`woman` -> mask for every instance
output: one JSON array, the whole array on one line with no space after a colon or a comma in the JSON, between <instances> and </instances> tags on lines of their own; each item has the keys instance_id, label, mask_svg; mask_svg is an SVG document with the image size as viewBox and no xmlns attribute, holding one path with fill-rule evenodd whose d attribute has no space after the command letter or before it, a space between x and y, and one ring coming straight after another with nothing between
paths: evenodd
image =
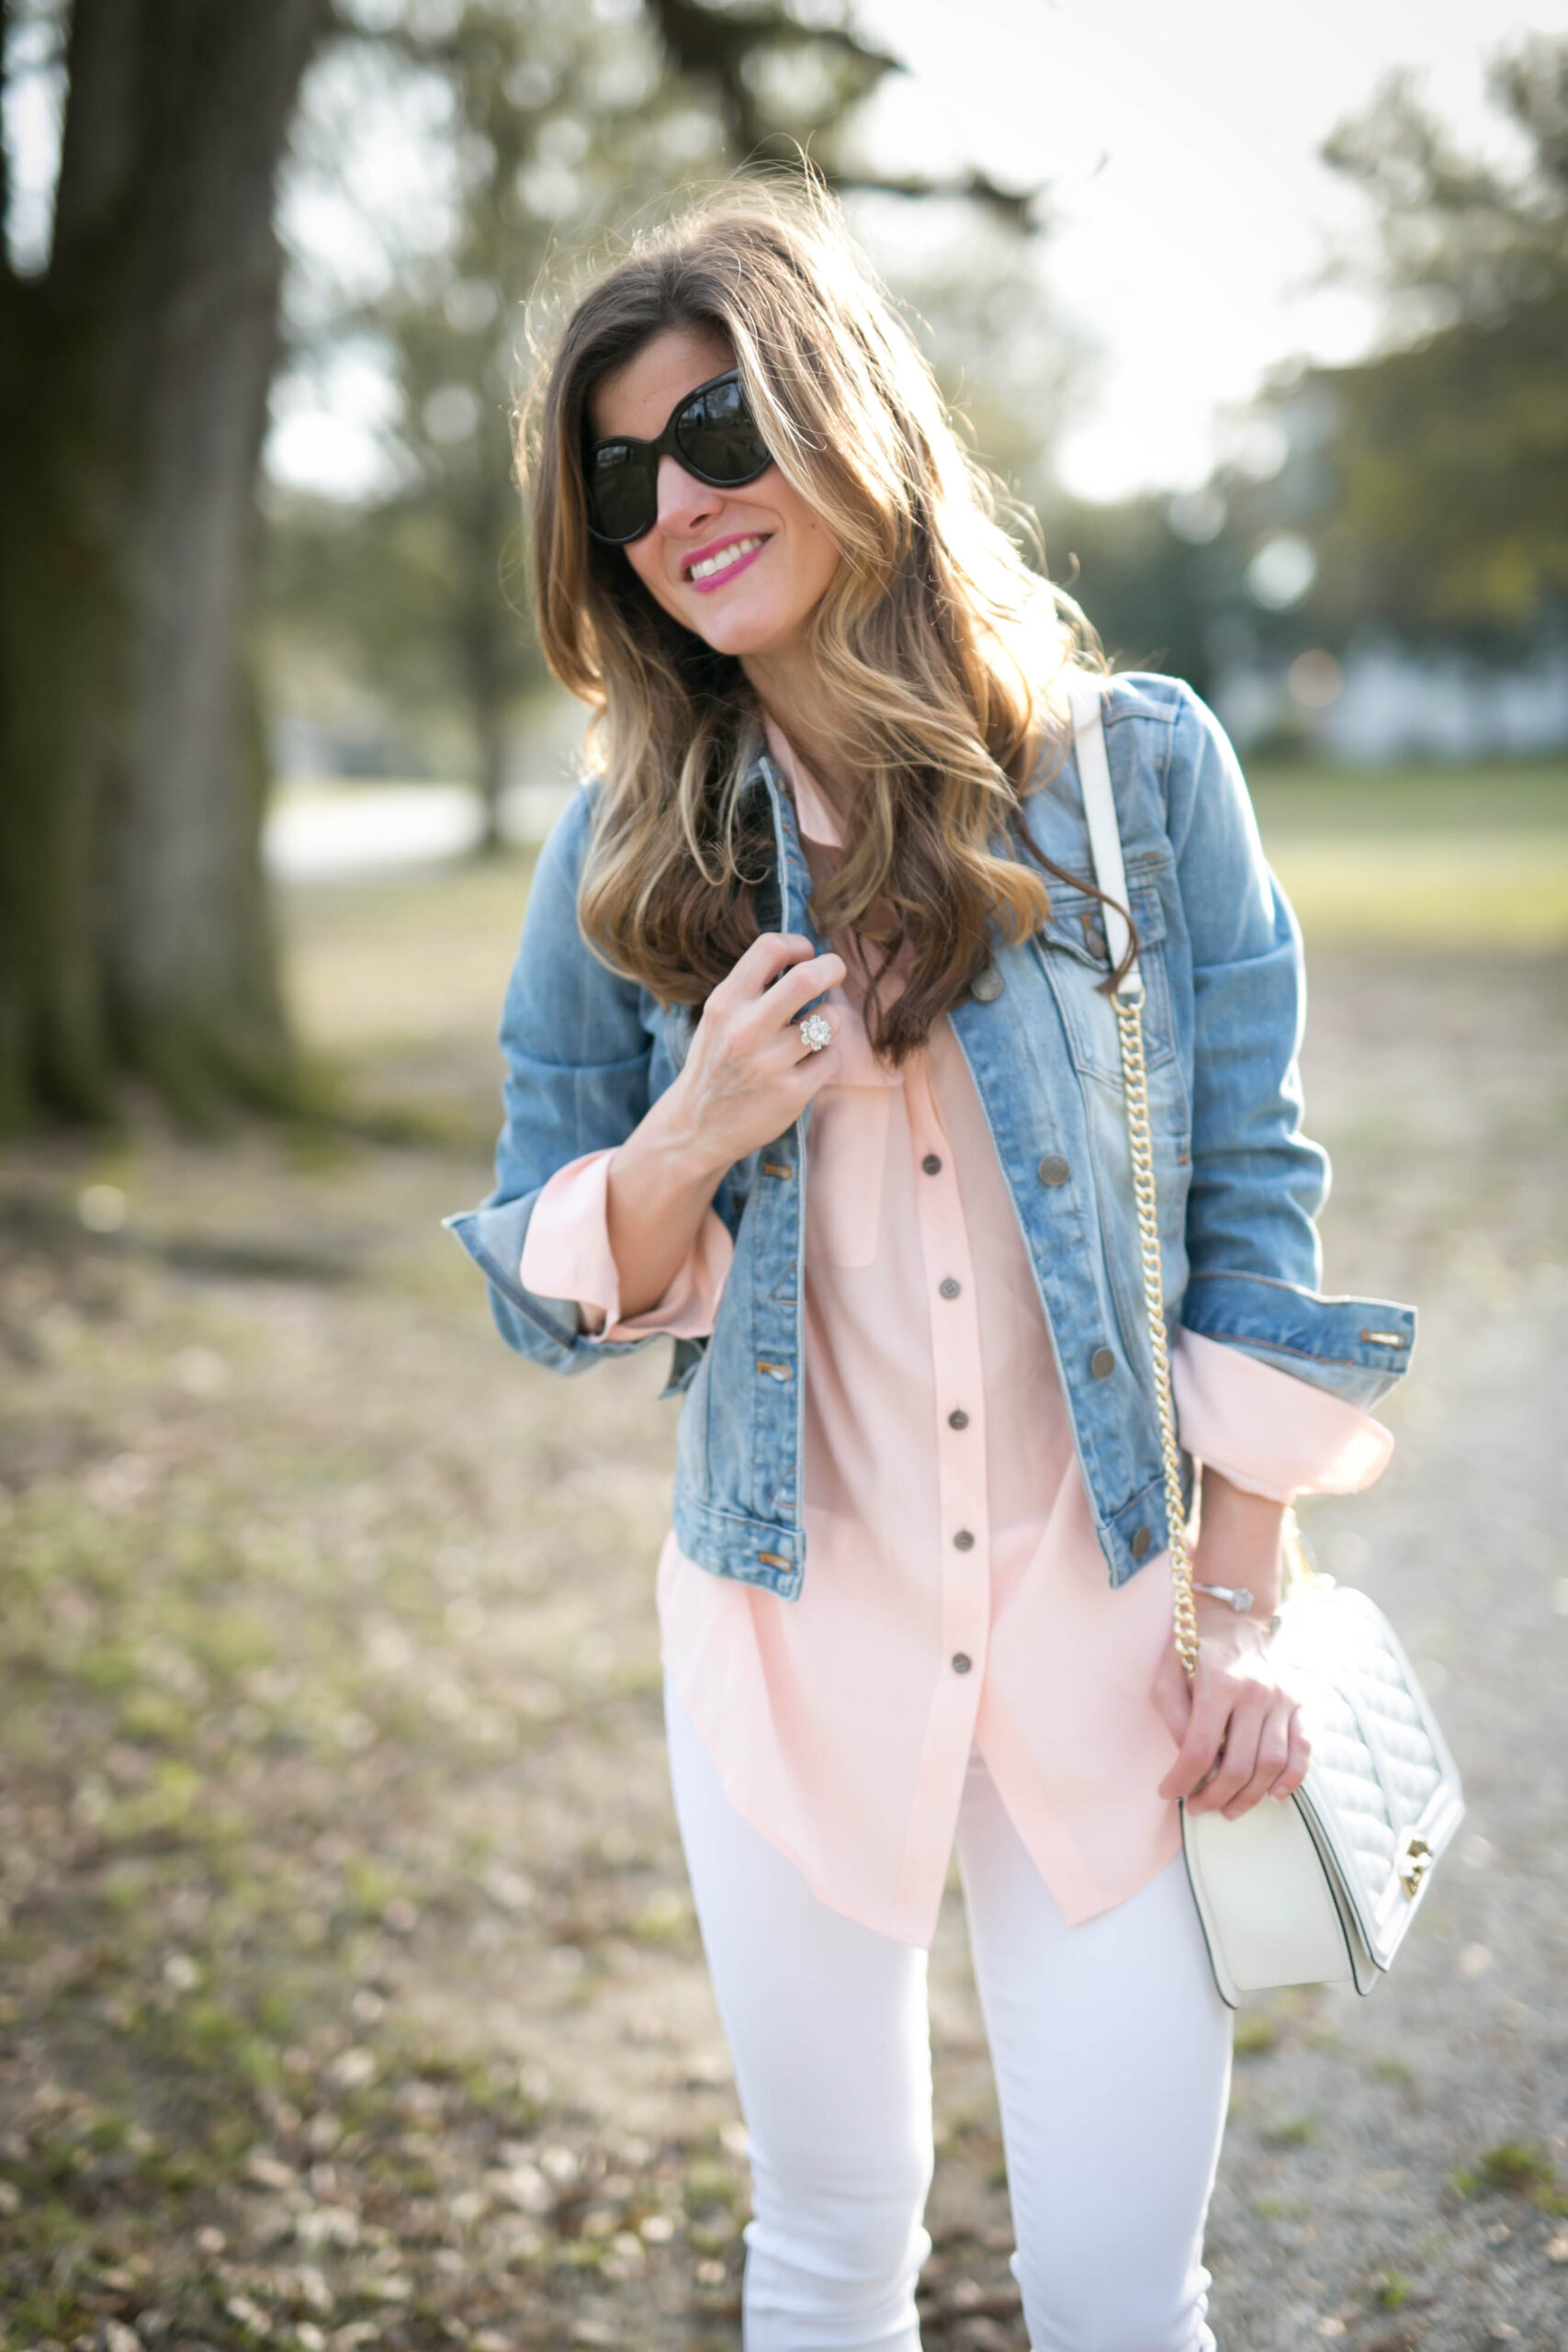
<instances>
[{"instance_id":1,"label":"woman","mask_svg":"<svg viewBox=\"0 0 1568 2352\"><path fill-rule=\"evenodd\" d=\"M1163 676L1105 680L1103 714L1143 973L1168 1304L1183 1447L1201 1474L1200 1668L1190 1690L1172 1649L1160 1463L1106 951L1066 716L1066 679L1087 662L1075 613L1023 567L954 436L924 364L824 198L750 191L703 207L599 278L573 311L541 381L529 445L541 638L554 672L594 710L594 775L542 853L504 1016L506 1120L492 1200L455 1225L517 1351L564 1373L671 1334L681 1412L672 1528L658 1574L674 1799L752 2150L744 2324L750 2352L909 2352L932 2153L924 1966L954 1844L1001 2103L1024 2311L1035 2352L1208 2346L1201 2235L1226 2101L1230 2041L1179 1855L1178 1798L1235 1815L1299 1785L1308 1748L1269 1656L1284 1510L1292 1493L1366 1484L1390 1444L1365 1411L1404 1365L1404 1310L1317 1295L1324 1156L1299 1133L1300 940L1263 858L1235 757L1197 698Z\"/></svg>"}]
</instances>

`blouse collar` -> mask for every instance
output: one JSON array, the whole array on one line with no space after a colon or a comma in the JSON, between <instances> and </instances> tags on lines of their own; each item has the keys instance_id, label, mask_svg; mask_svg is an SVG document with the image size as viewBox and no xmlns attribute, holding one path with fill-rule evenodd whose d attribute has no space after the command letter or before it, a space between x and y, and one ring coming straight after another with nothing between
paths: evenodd
<instances>
[{"instance_id":1,"label":"blouse collar","mask_svg":"<svg viewBox=\"0 0 1568 2352\"><path fill-rule=\"evenodd\" d=\"M843 846L842 827L830 802L799 759L788 741L771 716L763 714L763 727L769 753L784 779L794 799L798 828L803 837L822 847L840 849Z\"/></svg>"}]
</instances>

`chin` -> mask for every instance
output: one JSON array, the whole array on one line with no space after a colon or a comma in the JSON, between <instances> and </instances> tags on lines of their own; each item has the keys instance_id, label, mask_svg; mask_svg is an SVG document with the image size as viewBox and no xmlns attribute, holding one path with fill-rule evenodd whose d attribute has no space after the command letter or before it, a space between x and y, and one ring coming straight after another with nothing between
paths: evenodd
<instances>
[{"instance_id":1,"label":"chin","mask_svg":"<svg viewBox=\"0 0 1568 2352\"><path fill-rule=\"evenodd\" d=\"M716 652L735 658L763 654L777 649L798 632L799 621L771 611L761 611L739 605L733 611L698 616L682 615L686 624Z\"/></svg>"}]
</instances>

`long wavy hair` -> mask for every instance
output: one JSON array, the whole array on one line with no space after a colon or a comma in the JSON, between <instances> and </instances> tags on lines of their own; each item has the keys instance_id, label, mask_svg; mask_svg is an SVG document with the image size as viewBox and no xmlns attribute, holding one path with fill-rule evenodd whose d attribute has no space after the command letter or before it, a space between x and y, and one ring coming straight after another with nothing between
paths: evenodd
<instances>
[{"instance_id":1,"label":"long wavy hair","mask_svg":"<svg viewBox=\"0 0 1568 2352\"><path fill-rule=\"evenodd\" d=\"M716 332L730 348L773 461L828 524L842 560L807 624L816 680L815 721L852 788L841 862L812 898L813 919L824 933L876 928L866 1019L878 1049L900 1061L962 998L989 960L992 921L1009 941L1028 935L1049 913L1044 865L1018 820L1021 798L1066 741L1063 674L1072 662L1101 667L1077 607L1028 568L998 520L998 488L960 443L924 358L820 186L746 179L698 203L600 275L572 308L524 408L519 471L532 500L537 625L550 669L592 709L589 756L603 783L578 904L582 933L601 958L668 1001L702 1002L758 932L756 896L771 854L742 785L758 742L758 707L738 660L716 653L653 601L620 548L593 540L588 529L582 464L584 421L593 386L671 327ZM897 963L897 991L879 985Z\"/></svg>"}]
</instances>

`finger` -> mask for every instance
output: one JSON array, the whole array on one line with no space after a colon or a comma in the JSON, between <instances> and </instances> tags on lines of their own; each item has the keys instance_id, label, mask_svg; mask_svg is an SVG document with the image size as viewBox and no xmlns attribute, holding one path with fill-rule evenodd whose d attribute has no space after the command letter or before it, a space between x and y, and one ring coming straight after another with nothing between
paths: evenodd
<instances>
[{"instance_id":1,"label":"finger","mask_svg":"<svg viewBox=\"0 0 1568 2352\"><path fill-rule=\"evenodd\" d=\"M846 973L842 959L829 951L783 970L772 984L757 991L754 1002L755 1014L768 1024L791 1023L813 999L841 984Z\"/></svg>"},{"instance_id":2,"label":"finger","mask_svg":"<svg viewBox=\"0 0 1568 2352\"><path fill-rule=\"evenodd\" d=\"M1299 1706L1290 1724L1287 1762L1271 1792L1278 1799L1286 1799L1302 1786L1311 1761L1312 1752L1311 1744L1303 1726Z\"/></svg>"},{"instance_id":3,"label":"finger","mask_svg":"<svg viewBox=\"0 0 1568 2352\"><path fill-rule=\"evenodd\" d=\"M814 944L802 934L764 932L750 944L712 993L716 995L727 989L744 996L758 996L780 973L815 955Z\"/></svg>"},{"instance_id":4,"label":"finger","mask_svg":"<svg viewBox=\"0 0 1568 2352\"><path fill-rule=\"evenodd\" d=\"M1197 1810L1223 1811L1248 1783L1256 1771L1258 1752L1264 1719L1261 1711L1249 1707L1243 1700L1234 1709L1226 1728L1224 1751L1218 1759L1212 1781L1196 1796Z\"/></svg>"},{"instance_id":5,"label":"finger","mask_svg":"<svg viewBox=\"0 0 1568 2352\"><path fill-rule=\"evenodd\" d=\"M1226 1710L1208 1692L1196 1696L1179 1754L1160 1787L1160 1793L1167 1797L1190 1797L1195 1793L1214 1765L1225 1736Z\"/></svg>"},{"instance_id":6,"label":"finger","mask_svg":"<svg viewBox=\"0 0 1568 2352\"><path fill-rule=\"evenodd\" d=\"M1289 1725L1293 1704L1281 1694L1277 1694L1275 1702L1266 1717L1259 1736L1253 1772L1245 1784L1223 1808L1226 1818L1234 1819L1252 1808L1272 1788L1285 1766L1289 1751Z\"/></svg>"},{"instance_id":7,"label":"finger","mask_svg":"<svg viewBox=\"0 0 1568 2352\"><path fill-rule=\"evenodd\" d=\"M803 1102L811 1100L819 1090L837 1081L842 1075L843 1057L840 1046L836 1043L815 1052L806 1049L795 1066L795 1074L799 1083L799 1093Z\"/></svg>"},{"instance_id":8,"label":"finger","mask_svg":"<svg viewBox=\"0 0 1568 2352\"><path fill-rule=\"evenodd\" d=\"M1172 1646L1167 1646L1152 1688L1154 1704L1176 1747L1179 1748L1185 1737L1192 1710L1191 1688Z\"/></svg>"}]
</instances>

